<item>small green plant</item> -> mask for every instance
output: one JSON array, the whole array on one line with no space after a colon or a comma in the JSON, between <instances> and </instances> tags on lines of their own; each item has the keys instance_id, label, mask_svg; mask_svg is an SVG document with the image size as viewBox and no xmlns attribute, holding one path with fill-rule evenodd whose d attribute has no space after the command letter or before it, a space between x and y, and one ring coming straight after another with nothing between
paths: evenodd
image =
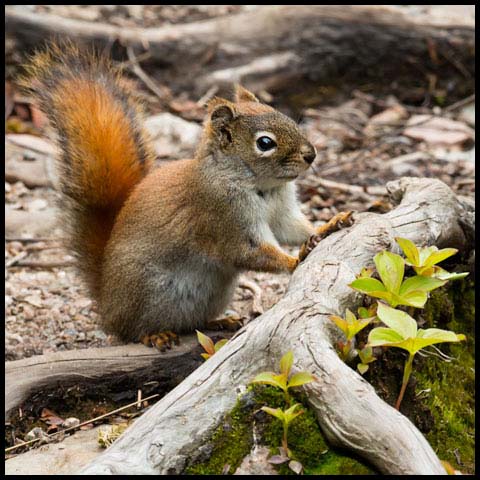
<instances>
[{"instance_id":1,"label":"small green plant","mask_svg":"<svg viewBox=\"0 0 480 480\"><path fill-rule=\"evenodd\" d=\"M418 275L408 278L404 281L405 260L399 255L387 251L383 251L374 256L374 262L381 281L369 276L362 276L353 281L349 286L354 289L375 298L380 298L386 301L393 307L400 305L404 305L419 308L423 308L428 298L428 292L444 285L446 280Z\"/></svg>"},{"instance_id":2,"label":"small green plant","mask_svg":"<svg viewBox=\"0 0 480 480\"><path fill-rule=\"evenodd\" d=\"M202 358L206 360L212 356L229 341L227 339L223 339L219 341L214 344L213 340L209 337L196 329L197 334L197 338L200 344L206 352L201 354Z\"/></svg>"},{"instance_id":3,"label":"small green plant","mask_svg":"<svg viewBox=\"0 0 480 480\"><path fill-rule=\"evenodd\" d=\"M250 383L257 383L268 384L279 388L284 391L286 401L289 405L292 403L288 392L289 388L300 386L311 382L315 379L313 375L307 372L299 372L293 375L289 378L294 359L292 351L288 351L280 360L280 374L276 374L275 372L263 372L257 375Z\"/></svg>"},{"instance_id":4,"label":"small green plant","mask_svg":"<svg viewBox=\"0 0 480 480\"><path fill-rule=\"evenodd\" d=\"M374 322L376 319L376 313L377 303L374 303L367 308L365 307L359 307L357 311L359 319L360 318L365 319L370 318L372 317Z\"/></svg>"},{"instance_id":5,"label":"small green plant","mask_svg":"<svg viewBox=\"0 0 480 480\"><path fill-rule=\"evenodd\" d=\"M436 265L440 262L456 254L458 250L454 248L447 248L439 250L436 246L422 247L418 247L408 239L397 237L396 240L406 257L405 263L413 268L418 275L437 278L441 280L453 280L463 278L468 275L468 272L458 273L450 273Z\"/></svg>"},{"instance_id":6,"label":"small green plant","mask_svg":"<svg viewBox=\"0 0 480 480\"><path fill-rule=\"evenodd\" d=\"M368 364L374 362L377 358L373 356L373 352L371 346L367 346L363 348L363 349L358 351L360 361L357 365L357 369L362 376L367 370L368 372L369 366Z\"/></svg>"},{"instance_id":7,"label":"small green plant","mask_svg":"<svg viewBox=\"0 0 480 480\"><path fill-rule=\"evenodd\" d=\"M105 428L99 429L97 435L97 441L100 447L107 448L117 440L124 432L127 429L128 425L126 422L121 424L112 425Z\"/></svg>"},{"instance_id":8,"label":"small green plant","mask_svg":"<svg viewBox=\"0 0 480 480\"><path fill-rule=\"evenodd\" d=\"M279 449L279 455L275 455L269 458L269 463L280 464L289 461L289 468L299 475L303 469L302 464L292 458L292 453L289 449L287 439L288 431L288 427L292 420L304 412L296 410L302 405L298 403L292 404L288 389L309 383L315 380L314 376L307 372L299 372L290 376L290 374L294 359L292 351L289 351L282 356L280 363L280 375L273 372L263 372L257 375L250 383L267 384L279 388L284 392L285 400L289 408L285 410L278 408L275 409L267 406L262 407L262 410L281 420L283 425L283 432L282 445Z\"/></svg>"},{"instance_id":9,"label":"small green plant","mask_svg":"<svg viewBox=\"0 0 480 480\"><path fill-rule=\"evenodd\" d=\"M413 359L416 353L427 346L439 343L448 342L458 342L466 339L465 335L456 333L449 331L435 328L425 329L418 329L416 321L409 315L405 312L392 308L378 301L377 314L380 319L389 328L381 327L373 328L369 334L367 346L372 347L379 346L400 348L406 350L409 354L405 364L402 384L400 392L395 405L395 409L399 410L412 370Z\"/></svg>"},{"instance_id":10,"label":"small green plant","mask_svg":"<svg viewBox=\"0 0 480 480\"><path fill-rule=\"evenodd\" d=\"M340 342L338 344L340 357L345 361L347 360L352 351L352 343L354 336L367 326L376 317L362 318L358 318L347 308L345 314L345 319L335 315L328 316L346 336L346 343ZM365 309L361 314L368 314L368 310Z\"/></svg>"},{"instance_id":11,"label":"small green plant","mask_svg":"<svg viewBox=\"0 0 480 480\"><path fill-rule=\"evenodd\" d=\"M283 428L282 446L288 457L291 458L292 453L288 447L288 428L290 423L298 416L305 412L302 410L297 411L300 406L301 408L301 403L297 403L292 406L286 410L282 410L281 408L276 408L276 409L265 406L261 408L265 412L277 418L282 422Z\"/></svg>"}]
</instances>

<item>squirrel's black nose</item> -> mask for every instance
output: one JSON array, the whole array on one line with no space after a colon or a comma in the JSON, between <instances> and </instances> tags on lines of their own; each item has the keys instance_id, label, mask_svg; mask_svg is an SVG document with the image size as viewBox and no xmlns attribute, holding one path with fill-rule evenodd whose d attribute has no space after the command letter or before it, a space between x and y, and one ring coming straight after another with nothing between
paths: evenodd
<instances>
[{"instance_id":1,"label":"squirrel's black nose","mask_svg":"<svg viewBox=\"0 0 480 480\"><path fill-rule=\"evenodd\" d=\"M313 163L313 162L316 157L316 151L314 147L310 144L309 144L302 146L300 151L301 151L302 156L306 163L310 164L309 165Z\"/></svg>"}]
</instances>

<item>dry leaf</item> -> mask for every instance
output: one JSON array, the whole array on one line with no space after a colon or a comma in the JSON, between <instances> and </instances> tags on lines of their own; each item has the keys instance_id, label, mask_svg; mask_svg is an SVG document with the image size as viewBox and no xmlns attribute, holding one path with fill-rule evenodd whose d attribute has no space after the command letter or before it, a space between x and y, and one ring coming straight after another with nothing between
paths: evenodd
<instances>
[{"instance_id":1,"label":"dry leaf","mask_svg":"<svg viewBox=\"0 0 480 480\"><path fill-rule=\"evenodd\" d=\"M297 474L300 474L303 470L303 466L300 462L293 460L292 459L289 463L289 468Z\"/></svg>"},{"instance_id":2,"label":"dry leaf","mask_svg":"<svg viewBox=\"0 0 480 480\"><path fill-rule=\"evenodd\" d=\"M415 139L424 141L429 144L435 145L458 146L462 146L473 141L475 134L473 129L469 127L464 123L446 118L429 116L430 115L415 115L410 118L404 131L404 135L408 136Z\"/></svg>"}]
</instances>

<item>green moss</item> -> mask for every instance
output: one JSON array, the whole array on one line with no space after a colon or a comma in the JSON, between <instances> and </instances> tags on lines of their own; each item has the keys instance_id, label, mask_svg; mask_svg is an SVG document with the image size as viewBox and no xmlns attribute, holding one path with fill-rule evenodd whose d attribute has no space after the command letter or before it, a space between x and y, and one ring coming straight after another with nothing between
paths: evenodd
<instances>
[{"instance_id":1,"label":"green moss","mask_svg":"<svg viewBox=\"0 0 480 480\"><path fill-rule=\"evenodd\" d=\"M220 428L214 434L211 441L213 448L210 458L204 462L188 467L185 473L192 474L220 474L226 464L230 465L229 473L233 473L246 455L250 452L253 444L252 430L255 422L256 433L260 438L260 442L269 446L273 455L278 453L278 448L281 444L283 429L281 422L277 419L260 410L261 406L267 405L273 408L286 408L283 392L273 387L262 385L252 385L245 395L241 397L228 417ZM294 458L302 463L306 474L375 474L375 472L349 453L330 447L324 437L312 411L304 407L304 413L295 419L289 427L288 442ZM280 474L295 474L284 464L277 467ZM306 405L305 397L295 399Z\"/></svg>"},{"instance_id":2,"label":"green moss","mask_svg":"<svg viewBox=\"0 0 480 480\"><path fill-rule=\"evenodd\" d=\"M344 474L355 475L376 474L374 470L350 453L330 446L326 440L318 424L314 413L307 408L303 408L304 413L295 419L289 427L288 444L294 459L299 461L303 465L305 474L310 475ZM264 439L271 448L272 454L278 454L278 448L281 444L283 429L281 421L273 417L264 432ZM276 466L280 474L287 475L293 475L287 464ZM307 404L305 398L296 397L296 401L300 401L303 405Z\"/></svg>"},{"instance_id":3,"label":"green moss","mask_svg":"<svg viewBox=\"0 0 480 480\"><path fill-rule=\"evenodd\" d=\"M241 401L238 401L234 408L226 419L213 435L210 443L213 446L212 453L206 461L188 467L185 471L186 474L209 475L222 474L225 465L230 465L228 473L232 474L240 464L243 458L250 452L253 443L251 423L251 412L247 411Z\"/></svg>"},{"instance_id":4,"label":"green moss","mask_svg":"<svg viewBox=\"0 0 480 480\"><path fill-rule=\"evenodd\" d=\"M440 345L441 350L454 359L449 362L435 356L428 356L422 361L414 375L417 381L416 391L430 410L434 418L433 428L425 435L440 458L449 462L464 473L474 473L474 389L475 385L474 360L474 335L475 313L474 282L467 280L452 282L448 289L444 288L434 291L421 316L426 322L425 328L435 327L448 329L458 333L467 334L467 341L457 344L448 344ZM463 465L457 463L458 456Z\"/></svg>"}]
</instances>

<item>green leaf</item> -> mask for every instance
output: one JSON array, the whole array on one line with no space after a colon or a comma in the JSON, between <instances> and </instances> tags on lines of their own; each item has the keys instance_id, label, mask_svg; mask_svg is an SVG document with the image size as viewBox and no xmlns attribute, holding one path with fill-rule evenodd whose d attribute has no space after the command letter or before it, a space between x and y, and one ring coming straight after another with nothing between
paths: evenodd
<instances>
[{"instance_id":1,"label":"green leaf","mask_svg":"<svg viewBox=\"0 0 480 480\"><path fill-rule=\"evenodd\" d=\"M364 307L359 307L357 311L360 318L367 318L371 315L369 315L369 311Z\"/></svg>"},{"instance_id":2,"label":"green leaf","mask_svg":"<svg viewBox=\"0 0 480 480\"><path fill-rule=\"evenodd\" d=\"M328 318L334 322L340 330L345 333L345 336L347 334L348 330L348 324L346 320L338 316L334 315L330 315Z\"/></svg>"},{"instance_id":3,"label":"green leaf","mask_svg":"<svg viewBox=\"0 0 480 480\"><path fill-rule=\"evenodd\" d=\"M413 267L415 271L418 275L420 275L428 277L432 276L435 270L435 267Z\"/></svg>"},{"instance_id":4,"label":"green leaf","mask_svg":"<svg viewBox=\"0 0 480 480\"><path fill-rule=\"evenodd\" d=\"M283 411L279 408L275 409L269 407L263 406L265 407L261 407L261 411L262 410L271 415L274 416L279 419L283 422L285 421L285 415Z\"/></svg>"},{"instance_id":5,"label":"green leaf","mask_svg":"<svg viewBox=\"0 0 480 480\"><path fill-rule=\"evenodd\" d=\"M214 344L211 338L201 332L197 330L196 329L197 334L197 338L200 344L208 354L213 355L215 352Z\"/></svg>"},{"instance_id":6,"label":"green leaf","mask_svg":"<svg viewBox=\"0 0 480 480\"><path fill-rule=\"evenodd\" d=\"M456 342L466 340L466 336L463 334L457 334L451 331L434 328L424 330L419 328L417 335L417 338L421 338L424 339L428 338L432 339L436 339L440 342Z\"/></svg>"},{"instance_id":7,"label":"green leaf","mask_svg":"<svg viewBox=\"0 0 480 480\"><path fill-rule=\"evenodd\" d=\"M430 255L438 251L438 248L435 246L430 246L428 247L424 247L419 249L420 265L421 266L425 266L425 263Z\"/></svg>"},{"instance_id":8,"label":"green leaf","mask_svg":"<svg viewBox=\"0 0 480 480\"><path fill-rule=\"evenodd\" d=\"M417 333L417 326L416 321L405 312L389 307L381 303L378 303L377 314L381 321L401 335L403 339L411 338L415 338Z\"/></svg>"},{"instance_id":9,"label":"green leaf","mask_svg":"<svg viewBox=\"0 0 480 480\"><path fill-rule=\"evenodd\" d=\"M367 364L362 363L358 363L357 365L357 369L362 376L366 371L368 371L369 367Z\"/></svg>"},{"instance_id":10,"label":"green leaf","mask_svg":"<svg viewBox=\"0 0 480 480\"><path fill-rule=\"evenodd\" d=\"M376 357L373 356L373 352L371 346L367 346L358 352L359 354L360 359L363 364L367 364L372 362L376 360Z\"/></svg>"},{"instance_id":11,"label":"green leaf","mask_svg":"<svg viewBox=\"0 0 480 480\"><path fill-rule=\"evenodd\" d=\"M469 274L468 272L456 273L451 273L445 270L440 267L436 267L433 276L438 279L447 281L460 279L465 277Z\"/></svg>"},{"instance_id":12,"label":"green leaf","mask_svg":"<svg viewBox=\"0 0 480 480\"><path fill-rule=\"evenodd\" d=\"M199 355L202 355L200 356L206 360L210 358L211 356L210 354L206 353L202 353Z\"/></svg>"},{"instance_id":13,"label":"green leaf","mask_svg":"<svg viewBox=\"0 0 480 480\"><path fill-rule=\"evenodd\" d=\"M427 259L424 264L424 266L430 267L439 263L447 258L451 257L452 256L458 252L458 250L454 248L445 248L432 253L430 255Z\"/></svg>"},{"instance_id":14,"label":"green leaf","mask_svg":"<svg viewBox=\"0 0 480 480\"><path fill-rule=\"evenodd\" d=\"M374 269L371 267L363 267L359 274L358 273L357 278L368 278L372 276L374 272Z\"/></svg>"},{"instance_id":15,"label":"green leaf","mask_svg":"<svg viewBox=\"0 0 480 480\"><path fill-rule=\"evenodd\" d=\"M415 353L420 350L427 346L439 343L452 342L458 342L466 339L465 335L461 334L455 334L454 332L435 328L424 330L420 328L415 339L413 347Z\"/></svg>"},{"instance_id":16,"label":"green leaf","mask_svg":"<svg viewBox=\"0 0 480 480\"><path fill-rule=\"evenodd\" d=\"M228 339L221 339L216 343L214 347L215 351L216 352L225 345L228 341Z\"/></svg>"},{"instance_id":17,"label":"green leaf","mask_svg":"<svg viewBox=\"0 0 480 480\"><path fill-rule=\"evenodd\" d=\"M374 260L377 270L384 285L389 292L398 293L403 279L405 266L404 259L399 255L387 251L383 251L375 255Z\"/></svg>"},{"instance_id":18,"label":"green leaf","mask_svg":"<svg viewBox=\"0 0 480 480\"><path fill-rule=\"evenodd\" d=\"M349 326L349 335L346 336L348 340L352 339L355 335L365 328L368 324L372 322L375 317L365 319L355 320L354 324Z\"/></svg>"},{"instance_id":19,"label":"green leaf","mask_svg":"<svg viewBox=\"0 0 480 480\"><path fill-rule=\"evenodd\" d=\"M395 239L401 248L405 255L412 265L419 266L419 252L415 244L411 241L405 238L396 237Z\"/></svg>"},{"instance_id":20,"label":"green leaf","mask_svg":"<svg viewBox=\"0 0 480 480\"><path fill-rule=\"evenodd\" d=\"M314 381L314 379L313 375L307 372L300 372L293 375L292 376L287 384L288 388L293 387L300 386L310 382Z\"/></svg>"},{"instance_id":21,"label":"green leaf","mask_svg":"<svg viewBox=\"0 0 480 480\"><path fill-rule=\"evenodd\" d=\"M359 278L350 283L349 286L354 289L361 291L363 293L369 294L372 292L385 292L387 291L385 287L379 280L372 278Z\"/></svg>"},{"instance_id":22,"label":"green leaf","mask_svg":"<svg viewBox=\"0 0 480 480\"><path fill-rule=\"evenodd\" d=\"M301 408L301 404L297 403L298 404L295 404L284 412L283 411L285 418L286 423L290 423L293 419L305 412L301 410L297 412L296 411L300 406Z\"/></svg>"},{"instance_id":23,"label":"green leaf","mask_svg":"<svg viewBox=\"0 0 480 480\"><path fill-rule=\"evenodd\" d=\"M406 279L402 284L400 288L400 296L402 296L413 291L418 290L428 292L435 289L445 285L446 282L435 278L418 275Z\"/></svg>"},{"instance_id":24,"label":"green leaf","mask_svg":"<svg viewBox=\"0 0 480 480\"><path fill-rule=\"evenodd\" d=\"M345 312L345 317L348 324L351 325L355 323L357 319L356 318L352 311L347 308Z\"/></svg>"},{"instance_id":25,"label":"green leaf","mask_svg":"<svg viewBox=\"0 0 480 480\"><path fill-rule=\"evenodd\" d=\"M376 327L370 331L368 338L368 346L373 347L401 343L403 340L402 336L390 328L382 327Z\"/></svg>"},{"instance_id":26,"label":"green leaf","mask_svg":"<svg viewBox=\"0 0 480 480\"><path fill-rule=\"evenodd\" d=\"M280 362L280 370L283 375L287 378L289 374L294 360L293 353L290 349L281 359Z\"/></svg>"},{"instance_id":27,"label":"green leaf","mask_svg":"<svg viewBox=\"0 0 480 480\"><path fill-rule=\"evenodd\" d=\"M372 341L371 346L382 346L395 347L403 349L407 351L412 355L416 352L415 348L415 344L416 338L409 338L396 342L386 341L380 342L380 338ZM385 329L392 332L394 331L390 329ZM381 334L386 337L388 334Z\"/></svg>"},{"instance_id":28,"label":"green leaf","mask_svg":"<svg viewBox=\"0 0 480 480\"><path fill-rule=\"evenodd\" d=\"M397 300L397 295L393 293L389 292L370 292L368 295L373 297L382 299L389 303L391 306L395 306L399 304Z\"/></svg>"},{"instance_id":29,"label":"green leaf","mask_svg":"<svg viewBox=\"0 0 480 480\"><path fill-rule=\"evenodd\" d=\"M284 391L286 388L286 384L284 375L277 375L273 372L262 372L255 377L250 383L259 383L268 384L280 388Z\"/></svg>"},{"instance_id":30,"label":"green leaf","mask_svg":"<svg viewBox=\"0 0 480 480\"><path fill-rule=\"evenodd\" d=\"M428 297L427 292L419 290L415 290L405 294L400 297L396 298L398 304L415 307L416 308L423 308L426 302Z\"/></svg>"}]
</instances>

